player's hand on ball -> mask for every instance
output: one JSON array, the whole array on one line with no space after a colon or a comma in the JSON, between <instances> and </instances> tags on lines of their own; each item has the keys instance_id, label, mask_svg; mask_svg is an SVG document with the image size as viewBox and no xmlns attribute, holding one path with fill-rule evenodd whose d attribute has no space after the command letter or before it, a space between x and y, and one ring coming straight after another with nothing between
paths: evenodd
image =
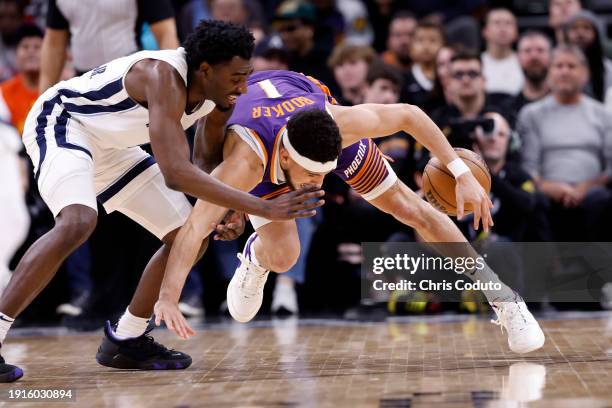
<instances>
[{"instance_id":1,"label":"player's hand on ball","mask_svg":"<svg viewBox=\"0 0 612 408\"><path fill-rule=\"evenodd\" d=\"M214 240L229 241L237 239L244 231L246 223L244 215L241 213L232 210L227 213L221 224L213 223L212 227L215 232Z\"/></svg>"},{"instance_id":2,"label":"player's hand on ball","mask_svg":"<svg viewBox=\"0 0 612 408\"><path fill-rule=\"evenodd\" d=\"M324 191L314 184L302 187L298 190L283 194L279 197L268 201L269 206L265 218L272 220L284 220L314 216L316 212L315 208L322 206L325 200L319 199L324 196Z\"/></svg>"},{"instance_id":3,"label":"player's hand on ball","mask_svg":"<svg viewBox=\"0 0 612 408\"><path fill-rule=\"evenodd\" d=\"M156 326L160 326L162 320L165 321L167 327L178 335L181 339L187 339L195 334L195 332L190 326L180 311L177 303L165 300L158 300L154 306L155 322Z\"/></svg>"},{"instance_id":4,"label":"player's hand on ball","mask_svg":"<svg viewBox=\"0 0 612 408\"><path fill-rule=\"evenodd\" d=\"M456 181L457 218L460 219L464 216L464 205L469 202L472 206L474 214L474 229L478 230L481 219L484 231L488 231L493 222L490 210L493 205L487 193L475 178L471 172L467 172L458 177Z\"/></svg>"}]
</instances>

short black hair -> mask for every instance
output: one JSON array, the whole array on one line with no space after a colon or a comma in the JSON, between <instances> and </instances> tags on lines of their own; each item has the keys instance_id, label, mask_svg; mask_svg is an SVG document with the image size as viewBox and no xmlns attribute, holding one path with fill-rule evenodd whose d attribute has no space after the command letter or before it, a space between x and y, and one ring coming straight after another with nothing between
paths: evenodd
<instances>
[{"instance_id":1,"label":"short black hair","mask_svg":"<svg viewBox=\"0 0 612 408\"><path fill-rule=\"evenodd\" d=\"M370 65L367 73L366 80L367 84L371 86L376 80L382 79L390 81L391 83L399 89L401 89L403 85L403 78L401 73L398 69L393 66L384 63L379 61L376 61Z\"/></svg>"},{"instance_id":2,"label":"short black hair","mask_svg":"<svg viewBox=\"0 0 612 408\"><path fill-rule=\"evenodd\" d=\"M293 115L289 120L287 124L288 137L292 145L298 153L314 161L322 163L335 160L338 158L342 149L342 141L338 127L331 115L325 111L315 108L310 108L299 112Z\"/></svg>"},{"instance_id":3,"label":"short black hair","mask_svg":"<svg viewBox=\"0 0 612 408\"><path fill-rule=\"evenodd\" d=\"M254 47L254 37L246 27L232 23L215 20L202 20L195 29L193 33L189 35L185 42L184 47L186 51L186 57L189 71L197 70L201 63L206 62L212 65L228 61L237 56L247 60L251 58Z\"/></svg>"},{"instance_id":4,"label":"short black hair","mask_svg":"<svg viewBox=\"0 0 612 408\"><path fill-rule=\"evenodd\" d=\"M458 61L470 61L474 60L479 62L479 63L482 68L482 60L480 55L477 51L470 49L463 49L457 51L451 58L451 63Z\"/></svg>"},{"instance_id":5,"label":"short black hair","mask_svg":"<svg viewBox=\"0 0 612 408\"><path fill-rule=\"evenodd\" d=\"M553 43L549 35L548 35L544 32L540 30L534 29L528 29L521 34L520 34L519 38L517 42L517 48L524 39L531 38L538 38L536 37L542 38L546 41L549 46L549 47L552 51L553 45Z\"/></svg>"},{"instance_id":6,"label":"short black hair","mask_svg":"<svg viewBox=\"0 0 612 408\"><path fill-rule=\"evenodd\" d=\"M391 23L396 20L397 20L409 19L417 21L417 18L415 14L407 10L400 10L392 15L390 22Z\"/></svg>"},{"instance_id":7,"label":"short black hair","mask_svg":"<svg viewBox=\"0 0 612 408\"><path fill-rule=\"evenodd\" d=\"M37 25L30 23L25 23L20 26L15 35L16 40L16 44L19 44L22 40L26 38L37 37L42 39L44 37L44 33Z\"/></svg>"}]
</instances>

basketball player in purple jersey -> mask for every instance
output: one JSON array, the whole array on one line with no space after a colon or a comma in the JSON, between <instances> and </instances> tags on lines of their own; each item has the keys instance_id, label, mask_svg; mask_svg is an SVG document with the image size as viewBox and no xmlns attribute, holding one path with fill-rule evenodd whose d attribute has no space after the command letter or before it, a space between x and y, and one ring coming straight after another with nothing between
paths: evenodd
<instances>
[{"instance_id":1,"label":"basketball player in purple jersey","mask_svg":"<svg viewBox=\"0 0 612 408\"><path fill-rule=\"evenodd\" d=\"M374 206L415 229L419 235L429 242L467 242L450 218L436 210L401 182L371 139L403 131L412 135L444 163L457 179L456 193L459 215L463 214L464 203L471 203L474 209L474 225L477 229L481 220L486 231L492 223L490 212L491 203L486 193L434 123L418 107L402 104L383 105L365 104L349 107L338 106L324 86L314 79L291 71L264 71L252 75L248 81L248 92L238 99L233 115L229 118L227 135L224 145L224 161L211 173L225 183L263 198L277 197L306 184L321 185L326 174L334 172ZM255 316L261 305L264 285L269 271L285 272L297 261L300 247L295 221L272 221L256 216L249 216L256 232L247 240L243 253L238 255L241 262L227 289L227 302L231 315L238 321L247 322ZM178 310L177 304L184 282L202 241L211 232L226 210L213 204L200 201L179 233L172 249L155 312L158 324L163 320L183 338L194 333ZM540 348L544 342L544 334L518 294L502 283L502 291L483 291L498 316L498 323L507 330L509 347L516 353L525 353ZM488 266L482 270L466 273L473 281L502 282ZM470 246L465 245L472 257L478 256Z\"/></svg>"}]
</instances>

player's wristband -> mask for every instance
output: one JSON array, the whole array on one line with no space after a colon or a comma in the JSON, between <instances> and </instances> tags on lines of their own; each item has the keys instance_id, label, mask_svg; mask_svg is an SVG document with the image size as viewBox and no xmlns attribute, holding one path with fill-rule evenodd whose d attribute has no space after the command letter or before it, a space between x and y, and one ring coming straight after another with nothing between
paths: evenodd
<instances>
[{"instance_id":1,"label":"player's wristband","mask_svg":"<svg viewBox=\"0 0 612 408\"><path fill-rule=\"evenodd\" d=\"M458 158L448 163L447 167L456 179L457 178L463 174L470 171L469 167L465 164L461 158Z\"/></svg>"}]
</instances>

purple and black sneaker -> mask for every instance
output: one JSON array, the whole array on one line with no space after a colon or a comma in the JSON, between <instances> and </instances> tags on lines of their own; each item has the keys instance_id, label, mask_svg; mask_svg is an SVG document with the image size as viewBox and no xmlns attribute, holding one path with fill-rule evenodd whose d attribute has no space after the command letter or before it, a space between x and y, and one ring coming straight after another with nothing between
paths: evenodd
<instances>
[{"instance_id":1,"label":"purple and black sneaker","mask_svg":"<svg viewBox=\"0 0 612 408\"><path fill-rule=\"evenodd\" d=\"M105 336L98 350L96 357L97 362L104 366L121 369L154 370L169 370L184 369L190 366L192 362L191 357L184 353L170 349L154 341L153 337L147 334L154 328L148 329L144 334L138 337L124 340L119 339L115 336L110 322L106 321L104 332Z\"/></svg>"},{"instance_id":2,"label":"purple and black sneaker","mask_svg":"<svg viewBox=\"0 0 612 408\"><path fill-rule=\"evenodd\" d=\"M0 354L0 383L6 383L13 382L17 380L23 376L23 370L17 366L6 364L4 359Z\"/></svg>"}]
</instances>

